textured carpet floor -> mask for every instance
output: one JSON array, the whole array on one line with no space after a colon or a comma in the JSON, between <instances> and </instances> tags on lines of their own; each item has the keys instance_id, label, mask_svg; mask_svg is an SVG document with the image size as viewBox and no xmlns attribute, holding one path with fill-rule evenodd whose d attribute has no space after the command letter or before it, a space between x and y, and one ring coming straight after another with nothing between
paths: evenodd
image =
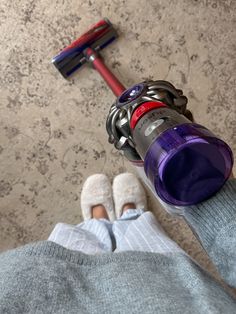
<instances>
[{"instance_id":1,"label":"textured carpet floor","mask_svg":"<svg viewBox=\"0 0 236 314\"><path fill-rule=\"evenodd\" d=\"M130 169L128 164L107 141L104 123L108 109L114 100L113 96L97 74L91 68L85 68L70 81L64 80L50 63L50 59L63 47L69 43L102 17L108 17L116 26L120 34L119 40L104 51L105 59L126 86L149 78L169 80L184 91L189 100L189 106L198 122L205 125L230 144L234 151L236 150L236 119L235 90L236 68L235 55L236 22L235 15L236 1L187 0L183 1L171 0L122 1L34 0L11 1L1 0L0 9L0 41L1 45L0 68L0 243L1 250L18 246L35 240L46 239L56 222L78 223L81 219L80 206L80 193L82 184L87 176L96 172L104 172L112 178L116 174ZM149 195L149 204L167 232L176 241L205 267L210 268L210 264L190 230L181 219L170 217Z\"/></svg>"}]
</instances>

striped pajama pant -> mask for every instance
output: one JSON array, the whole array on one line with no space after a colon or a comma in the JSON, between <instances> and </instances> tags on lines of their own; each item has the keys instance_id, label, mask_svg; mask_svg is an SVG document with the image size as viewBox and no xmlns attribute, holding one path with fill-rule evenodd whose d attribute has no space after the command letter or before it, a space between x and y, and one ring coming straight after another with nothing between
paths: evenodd
<instances>
[{"instance_id":1,"label":"striped pajama pant","mask_svg":"<svg viewBox=\"0 0 236 314\"><path fill-rule=\"evenodd\" d=\"M50 235L48 239L68 249L73 250L80 251L87 254L99 254L108 252L137 251L154 252L164 254L181 252L181 254L185 252L173 241L169 238L160 225L153 214L149 211L145 212L141 209L132 209L125 211L121 217L113 223L105 219L91 219L83 222L77 225L71 225L62 223L58 223Z\"/></svg>"}]
</instances>

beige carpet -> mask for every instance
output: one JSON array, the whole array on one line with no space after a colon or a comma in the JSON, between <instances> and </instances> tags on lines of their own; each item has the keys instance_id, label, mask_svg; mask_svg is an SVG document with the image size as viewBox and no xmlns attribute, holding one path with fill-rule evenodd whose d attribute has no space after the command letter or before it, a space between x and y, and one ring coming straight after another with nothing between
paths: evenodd
<instances>
[{"instance_id":1,"label":"beige carpet","mask_svg":"<svg viewBox=\"0 0 236 314\"><path fill-rule=\"evenodd\" d=\"M169 80L184 91L189 100L189 106L198 122L208 127L230 144L235 152L236 146L235 76L236 71L235 54L236 23L235 15L236 1L187 0L183 1L157 0L108 1L100 0L83 1L77 0L29 0L13 1L1 0L0 9L1 41L0 72L0 217L0 250L11 248L33 241L45 239L58 221L77 223L81 221L80 202L81 185L87 176L96 172L104 172L111 177L123 171L130 170L129 165L112 146L108 144L104 124L108 109L114 100L114 96L93 70L87 67L75 75L72 81L65 81L50 63L50 59L64 46L80 35L89 26L103 17L108 17L116 25L121 37L103 53L107 62L126 86L149 78ZM209 268L210 264L188 227L179 219L168 216L150 195L148 203L170 236L202 264Z\"/></svg>"}]
</instances>

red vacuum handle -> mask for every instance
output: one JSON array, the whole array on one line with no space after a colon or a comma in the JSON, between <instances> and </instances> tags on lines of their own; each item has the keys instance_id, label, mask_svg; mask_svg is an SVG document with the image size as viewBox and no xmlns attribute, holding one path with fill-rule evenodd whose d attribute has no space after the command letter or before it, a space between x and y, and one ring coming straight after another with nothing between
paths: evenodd
<instances>
[{"instance_id":1,"label":"red vacuum handle","mask_svg":"<svg viewBox=\"0 0 236 314\"><path fill-rule=\"evenodd\" d=\"M126 89L123 85L116 77L107 67L97 53L90 48L89 47L86 51L86 55L89 60L93 65L95 69L96 69L106 82L116 96L120 96Z\"/></svg>"},{"instance_id":2,"label":"red vacuum handle","mask_svg":"<svg viewBox=\"0 0 236 314\"><path fill-rule=\"evenodd\" d=\"M95 68L100 74L106 82L116 96L120 96L126 88L125 88L122 84L116 77L107 67L99 57L97 57L93 62L93 64Z\"/></svg>"}]
</instances>

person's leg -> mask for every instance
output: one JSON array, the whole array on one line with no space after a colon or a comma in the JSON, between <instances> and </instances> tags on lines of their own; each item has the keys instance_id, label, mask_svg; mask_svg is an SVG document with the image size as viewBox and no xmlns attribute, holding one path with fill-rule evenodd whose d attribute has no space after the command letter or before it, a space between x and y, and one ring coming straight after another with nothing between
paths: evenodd
<instances>
[{"instance_id":1,"label":"person's leg","mask_svg":"<svg viewBox=\"0 0 236 314\"><path fill-rule=\"evenodd\" d=\"M61 223L57 224L48 239L69 249L80 251L87 254L97 254L107 252L112 252L114 244L112 232L112 224L109 220L109 217L113 219L115 215L113 205L111 185L108 178L104 175L97 174L89 177L84 184L81 196L81 207L83 216L85 221L78 225L72 225Z\"/></svg>"},{"instance_id":2,"label":"person's leg","mask_svg":"<svg viewBox=\"0 0 236 314\"><path fill-rule=\"evenodd\" d=\"M134 250L137 251L156 252L164 254L179 252L184 252L176 243L169 238L160 225L153 214L150 212L145 212L146 206L146 200L145 191L136 177L131 174L125 174L118 175L114 180L113 185L113 196L115 204L115 210L119 218L113 225L113 230L116 240L116 248L115 252Z\"/></svg>"},{"instance_id":3,"label":"person's leg","mask_svg":"<svg viewBox=\"0 0 236 314\"><path fill-rule=\"evenodd\" d=\"M113 230L116 240L117 245L115 251L117 252L130 250L161 253L164 254L180 252L184 252L175 242L170 239L156 219L154 215L150 211L142 212L135 220L134 218L137 214L137 210L130 209L122 215L121 219L114 223Z\"/></svg>"}]
</instances>

